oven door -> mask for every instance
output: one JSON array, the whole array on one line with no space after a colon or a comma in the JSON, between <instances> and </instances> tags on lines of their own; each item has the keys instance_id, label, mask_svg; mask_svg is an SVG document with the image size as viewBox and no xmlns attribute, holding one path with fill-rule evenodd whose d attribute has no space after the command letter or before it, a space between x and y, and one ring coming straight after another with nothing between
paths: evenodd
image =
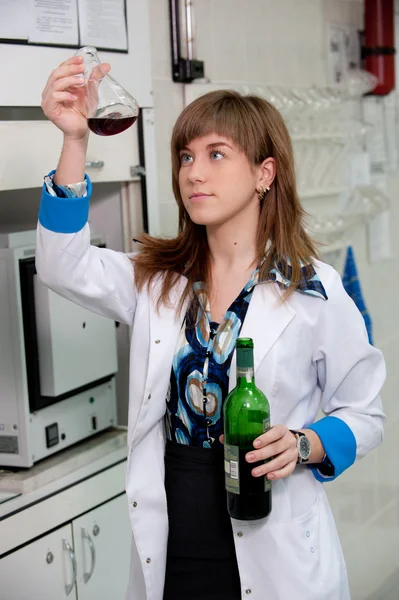
<instances>
[{"instance_id":1,"label":"oven door","mask_svg":"<svg viewBox=\"0 0 399 600\"><path fill-rule=\"evenodd\" d=\"M20 260L20 276L26 363L30 409L34 412L111 379L117 371L117 351L115 322L93 313L60 296L43 285L37 278L34 258Z\"/></svg>"}]
</instances>

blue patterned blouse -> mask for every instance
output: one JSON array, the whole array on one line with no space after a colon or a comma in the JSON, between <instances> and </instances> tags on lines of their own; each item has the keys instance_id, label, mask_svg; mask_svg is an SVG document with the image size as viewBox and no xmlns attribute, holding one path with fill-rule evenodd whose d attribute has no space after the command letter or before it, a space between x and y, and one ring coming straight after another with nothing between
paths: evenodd
<instances>
[{"instance_id":1,"label":"blue patterned blouse","mask_svg":"<svg viewBox=\"0 0 399 600\"><path fill-rule=\"evenodd\" d=\"M180 334L172 366L170 384L166 400L167 408L165 420L167 439L186 445L208 447L220 444L219 437L223 432L223 403L228 393L230 366L235 344L245 318L254 288L259 282L259 268L257 268L239 295L229 308L220 324L211 321L210 308L205 292L205 283L199 282L194 283L194 291L198 300L199 319L189 308ZM298 286L297 291L328 299L323 286L313 267L308 265L302 269L303 276ZM289 266L287 278L282 275L285 270L276 264L269 272L269 280L275 281L282 287L288 287L290 272Z\"/></svg>"}]
</instances>

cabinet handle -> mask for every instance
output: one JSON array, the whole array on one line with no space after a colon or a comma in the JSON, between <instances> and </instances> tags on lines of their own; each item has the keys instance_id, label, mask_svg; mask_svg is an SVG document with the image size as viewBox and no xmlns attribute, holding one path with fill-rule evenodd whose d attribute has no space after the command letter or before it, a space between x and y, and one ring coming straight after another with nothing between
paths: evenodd
<instances>
[{"instance_id":1,"label":"cabinet handle","mask_svg":"<svg viewBox=\"0 0 399 600\"><path fill-rule=\"evenodd\" d=\"M94 544L89 533L88 532L83 526L82 529L82 534L83 544L86 538L89 544L91 555L91 567L90 572L84 572L83 579L84 577L84 582L87 583L90 579L94 571L96 559L96 554Z\"/></svg>"},{"instance_id":2,"label":"cabinet handle","mask_svg":"<svg viewBox=\"0 0 399 600\"><path fill-rule=\"evenodd\" d=\"M77 579L77 568L75 555L73 550L71 546L68 541L64 538L63 539L63 549L67 551L69 555L71 561L73 574L73 579L71 583L65 585L65 592L67 596L70 594L74 587Z\"/></svg>"},{"instance_id":3,"label":"cabinet handle","mask_svg":"<svg viewBox=\"0 0 399 600\"><path fill-rule=\"evenodd\" d=\"M140 165L135 165L137 166L131 166L130 169L130 175L131 177L135 177L146 176L146 171L144 167Z\"/></svg>"},{"instance_id":4,"label":"cabinet handle","mask_svg":"<svg viewBox=\"0 0 399 600\"><path fill-rule=\"evenodd\" d=\"M89 168L100 169L104 167L104 161L86 161L85 166L87 168Z\"/></svg>"}]
</instances>

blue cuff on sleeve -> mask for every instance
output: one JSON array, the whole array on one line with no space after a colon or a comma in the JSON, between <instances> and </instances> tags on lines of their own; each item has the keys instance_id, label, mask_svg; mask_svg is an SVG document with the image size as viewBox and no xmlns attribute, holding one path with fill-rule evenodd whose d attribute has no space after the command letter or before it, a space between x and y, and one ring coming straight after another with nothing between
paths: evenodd
<instances>
[{"instance_id":1,"label":"blue cuff on sleeve","mask_svg":"<svg viewBox=\"0 0 399 600\"><path fill-rule=\"evenodd\" d=\"M48 230L58 233L75 233L81 230L88 221L90 199L92 192L92 185L90 180L85 174L85 180L87 183L87 195L79 198L62 198L52 196L47 190L46 184L43 185L41 200L38 218L41 225ZM49 174L52 175L54 171Z\"/></svg>"},{"instance_id":2,"label":"blue cuff on sleeve","mask_svg":"<svg viewBox=\"0 0 399 600\"><path fill-rule=\"evenodd\" d=\"M355 462L357 445L355 437L352 431L349 427L342 419L332 416L328 416L307 427L317 433L324 447L326 453L330 461L334 467L334 476L330 477L323 476L317 465L309 465L316 479L322 482L334 480L338 476Z\"/></svg>"}]
</instances>

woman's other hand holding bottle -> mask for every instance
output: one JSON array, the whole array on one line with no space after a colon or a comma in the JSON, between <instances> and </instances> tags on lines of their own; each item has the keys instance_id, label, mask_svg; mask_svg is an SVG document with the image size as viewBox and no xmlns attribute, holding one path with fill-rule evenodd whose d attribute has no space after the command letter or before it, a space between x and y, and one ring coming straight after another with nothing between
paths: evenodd
<instances>
[{"instance_id":1,"label":"woman's other hand holding bottle","mask_svg":"<svg viewBox=\"0 0 399 600\"><path fill-rule=\"evenodd\" d=\"M261 461L266 461L263 465L255 467L252 471L252 475L255 477L267 476L268 479L273 480L282 479L291 475L294 471L296 467L298 458L298 451L296 438L286 425L279 424L272 427L266 432L257 437L253 443L254 450L246 454L246 461L249 463L257 463ZM307 464L320 464L325 454L325 450L319 437L313 430L302 429L301 432L305 433L310 441L311 451ZM219 439L220 443L224 443L224 434Z\"/></svg>"}]
</instances>

